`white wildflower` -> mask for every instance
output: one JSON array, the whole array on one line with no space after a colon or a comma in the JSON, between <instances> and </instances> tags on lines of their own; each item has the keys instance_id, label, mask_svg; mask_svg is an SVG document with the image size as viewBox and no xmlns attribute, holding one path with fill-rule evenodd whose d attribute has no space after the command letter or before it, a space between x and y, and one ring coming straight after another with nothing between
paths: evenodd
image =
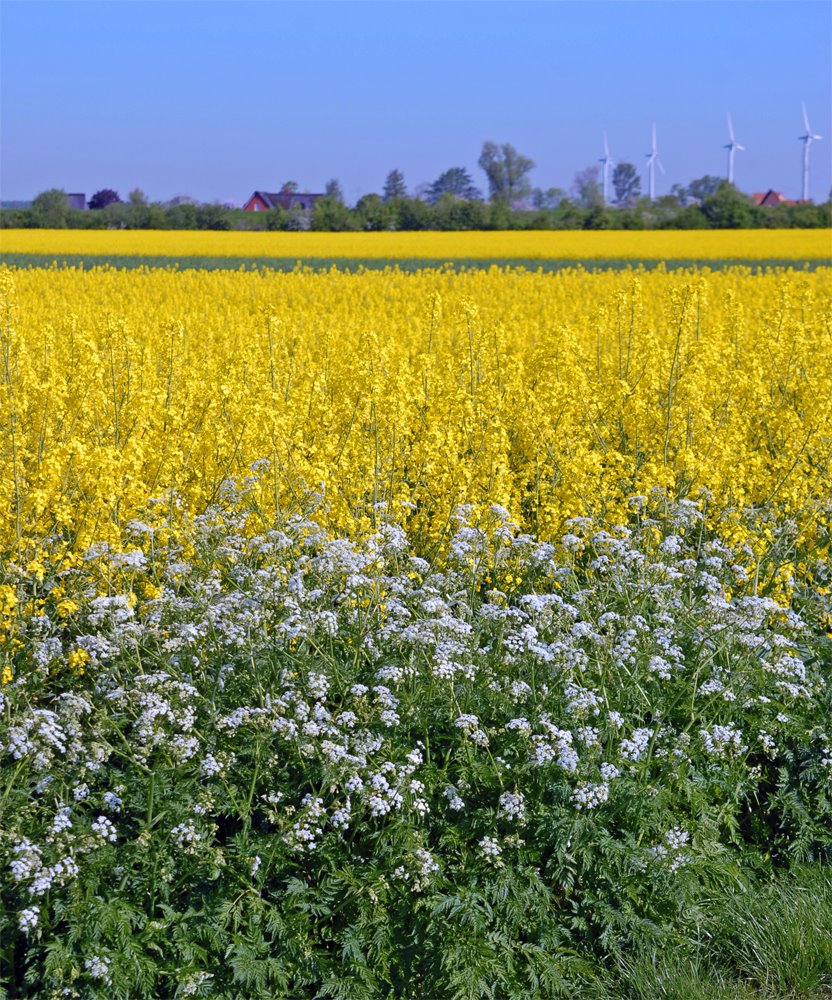
<instances>
[{"instance_id":1,"label":"white wildflower","mask_svg":"<svg viewBox=\"0 0 832 1000\"><path fill-rule=\"evenodd\" d=\"M117 838L116 830L112 822L104 816L99 816L92 824L92 829L105 841L115 842Z\"/></svg>"},{"instance_id":2,"label":"white wildflower","mask_svg":"<svg viewBox=\"0 0 832 1000\"><path fill-rule=\"evenodd\" d=\"M112 981L110 971L111 959L105 958L95 955L85 961L85 967L93 978L102 980L107 985L111 985Z\"/></svg>"},{"instance_id":3,"label":"white wildflower","mask_svg":"<svg viewBox=\"0 0 832 1000\"><path fill-rule=\"evenodd\" d=\"M512 792L504 792L499 799L499 815L522 825L525 821L525 801L522 793Z\"/></svg>"},{"instance_id":4,"label":"white wildflower","mask_svg":"<svg viewBox=\"0 0 832 1000\"><path fill-rule=\"evenodd\" d=\"M503 862L501 858L502 848L497 839L485 835L480 841L478 845L482 856L487 860L491 861L496 867L503 867Z\"/></svg>"},{"instance_id":5,"label":"white wildflower","mask_svg":"<svg viewBox=\"0 0 832 1000\"><path fill-rule=\"evenodd\" d=\"M40 910L39 906L33 906L22 909L18 916L18 924L19 928L22 932L27 934L37 926L39 920Z\"/></svg>"}]
</instances>

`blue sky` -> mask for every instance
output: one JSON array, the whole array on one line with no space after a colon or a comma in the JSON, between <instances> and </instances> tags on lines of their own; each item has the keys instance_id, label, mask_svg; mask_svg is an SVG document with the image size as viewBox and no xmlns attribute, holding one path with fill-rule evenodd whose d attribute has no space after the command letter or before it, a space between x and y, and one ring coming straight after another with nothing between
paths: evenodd
<instances>
[{"instance_id":1,"label":"blue sky","mask_svg":"<svg viewBox=\"0 0 832 1000\"><path fill-rule=\"evenodd\" d=\"M536 186L570 188L576 172L598 161L607 130L612 156L643 169L653 120L666 173L657 177L657 194L706 173L725 174L728 110L745 151L736 153L735 181L746 192L774 188L799 198L801 179L801 101L805 99L813 129L825 138L811 147L811 197L825 201L832 186L832 7L828 0L709 0L636 0L565 2L390 2L198 2L107 0L1 0L0 8L0 198L26 199L51 186L87 193L109 186L123 194L139 186L155 201L186 193L201 200L243 202L254 189L276 190L287 179L316 192L332 177L339 178L348 201L382 187L387 171L401 168L410 189L433 180L449 166L467 167L480 187L486 182L476 163L483 141L509 142L537 163L530 179Z\"/></svg>"}]
</instances>

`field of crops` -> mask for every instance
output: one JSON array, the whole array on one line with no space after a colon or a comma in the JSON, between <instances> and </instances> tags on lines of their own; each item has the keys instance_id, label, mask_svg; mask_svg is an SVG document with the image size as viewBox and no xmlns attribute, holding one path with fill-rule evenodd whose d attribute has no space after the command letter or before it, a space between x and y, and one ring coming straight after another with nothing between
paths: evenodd
<instances>
[{"instance_id":1,"label":"field of crops","mask_svg":"<svg viewBox=\"0 0 832 1000\"><path fill-rule=\"evenodd\" d=\"M804 261L832 260L832 234L829 230L643 231L597 231L346 233L226 232L170 231L88 231L24 229L0 231L0 254L77 255L120 257L218 257L241 258L395 260L405 259L454 260L522 259L532 261L613 259L715 261L724 260L792 260L798 268Z\"/></svg>"},{"instance_id":2,"label":"field of crops","mask_svg":"<svg viewBox=\"0 0 832 1000\"><path fill-rule=\"evenodd\" d=\"M1 253L426 258L703 259L700 268L537 271L497 267L295 271L0 267L0 980L14 997L655 997L826 997L832 986L832 272L824 263L830 233L240 234L2 232ZM794 268L708 267L716 259L794 259Z\"/></svg>"}]
</instances>

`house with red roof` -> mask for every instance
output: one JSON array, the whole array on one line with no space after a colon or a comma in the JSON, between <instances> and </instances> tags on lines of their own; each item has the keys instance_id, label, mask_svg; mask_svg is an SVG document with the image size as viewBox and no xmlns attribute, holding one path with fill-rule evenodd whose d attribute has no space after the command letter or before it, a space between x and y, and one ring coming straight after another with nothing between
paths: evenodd
<instances>
[{"instance_id":1,"label":"house with red roof","mask_svg":"<svg viewBox=\"0 0 832 1000\"><path fill-rule=\"evenodd\" d=\"M319 193L312 194L293 191L283 191L276 193L260 191L255 191L243 206L243 211L266 211L278 207L288 211L295 208L304 211L311 210L317 201L326 196Z\"/></svg>"},{"instance_id":2,"label":"house with red roof","mask_svg":"<svg viewBox=\"0 0 832 1000\"><path fill-rule=\"evenodd\" d=\"M759 192L751 195L753 202L760 207L775 207L779 205L786 205L790 206L798 204L804 204L804 201L787 199L779 192L771 189L766 192Z\"/></svg>"}]
</instances>

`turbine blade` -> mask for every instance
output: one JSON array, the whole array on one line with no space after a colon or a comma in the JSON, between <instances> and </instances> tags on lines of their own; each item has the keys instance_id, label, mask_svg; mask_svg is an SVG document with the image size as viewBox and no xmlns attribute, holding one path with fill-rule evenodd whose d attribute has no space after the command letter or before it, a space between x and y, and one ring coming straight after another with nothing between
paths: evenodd
<instances>
[{"instance_id":1,"label":"turbine blade","mask_svg":"<svg viewBox=\"0 0 832 1000\"><path fill-rule=\"evenodd\" d=\"M727 116L728 124L729 136L732 144L735 142L735 136L733 126L732 119L730 111Z\"/></svg>"},{"instance_id":2,"label":"turbine blade","mask_svg":"<svg viewBox=\"0 0 832 1000\"><path fill-rule=\"evenodd\" d=\"M739 144L735 144L735 148L742 151L745 151L745 147Z\"/></svg>"},{"instance_id":3,"label":"turbine blade","mask_svg":"<svg viewBox=\"0 0 832 1000\"><path fill-rule=\"evenodd\" d=\"M656 159L656 163L660 170L663 175L665 171L665 170L661 161L657 155Z\"/></svg>"},{"instance_id":4,"label":"turbine blade","mask_svg":"<svg viewBox=\"0 0 832 1000\"><path fill-rule=\"evenodd\" d=\"M802 111L805 128L807 133L811 133L811 129L809 123L805 102L802 102Z\"/></svg>"},{"instance_id":5,"label":"turbine blade","mask_svg":"<svg viewBox=\"0 0 832 1000\"><path fill-rule=\"evenodd\" d=\"M608 133L604 132L604 149L605 157L609 160L609 151L607 134Z\"/></svg>"}]
</instances>

